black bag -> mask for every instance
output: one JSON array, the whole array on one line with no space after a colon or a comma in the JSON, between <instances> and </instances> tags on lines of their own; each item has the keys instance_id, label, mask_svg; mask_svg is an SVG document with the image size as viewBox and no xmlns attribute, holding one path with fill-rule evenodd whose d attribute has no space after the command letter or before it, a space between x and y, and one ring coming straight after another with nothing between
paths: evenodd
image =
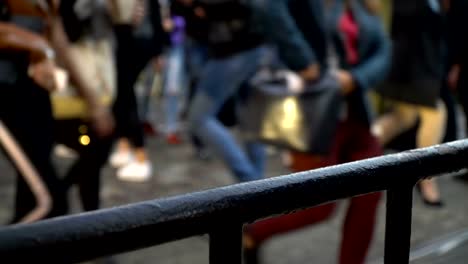
<instances>
[{"instance_id":1,"label":"black bag","mask_svg":"<svg viewBox=\"0 0 468 264\"><path fill-rule=\"evenodd\" d=\"M250 8L241 0L198 0L206 12L207 18L210 22L210 29L208 37L210 43L226 43L235 40L235 38L249 30L250 24L249 26Z\"/></svg>"},{"instance_id":2,"label":"black bag","mask_svg":"<svg viewBox=\"0 0 468 264\"><path fill-rule=\"evenodd\" d=\"M205 14L204 18L206 29L206 40L200 42L206 43L213 56L218 57L222 57L229 56L238 52L252 48L259 45L264 40L256 28L252 21L253 11L252 5L249 0L199 0L195 2L194 8L198 7L204 10Z\"/></svg>"},{"instance_id":3,"label":"black bag","mask_svg":"<svg viewBox=\"0 0 468 264\"><path fill-rule=\"evenodd\" d=\"M264 72L255 76L251 82L251 88L249 94L240 110L239 122L246 140L257 140L269 144L297 151L318 154L326 154L330 149L343 105L343 99L337 79L332 74L326 74L317 82L309 85L299 94L288 91L285 79L274 74Z\"/></svg>"}]
</instances>

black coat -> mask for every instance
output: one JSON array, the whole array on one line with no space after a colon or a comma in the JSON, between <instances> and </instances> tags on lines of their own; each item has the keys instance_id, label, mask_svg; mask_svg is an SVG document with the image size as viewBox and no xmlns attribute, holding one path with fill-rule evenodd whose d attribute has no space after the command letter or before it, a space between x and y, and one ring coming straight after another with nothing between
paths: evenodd
<instances>
[{"instance_id":1,"label":"black coat","mask_svg":"<svg viewBox=\"0 0 468 264\"><path fill-rule=\"evenodd\" d=\"M440 91L444 70L444 48L443 17L440 10L432 8L427 0L394 0L394 7L392 17L392 27L393 51L392 66L387 83L378 89L382 95L397 100L409 103L428 106L434 106L437 100L440 96Z\"/></svg>"},{"instance_id":2,"label":"black coat","mask_svg":"<svg viewBox=\"0 0 468 264\"><path fill-rule=\"evenodd\" d=\"M191 6L185 6L177 1L173 1L171 5L172 11L184 17L187 23L187 31L188 35L198 42L204 44L207 48L210 56L219 57L226 57L258 46L262 44L263 40L261 32L253 26L254 22L252 6L246 2L234 0L195 0ZM195 14L196 9L203 10L204 14L202 17Z\"/></svg>"},{"instance_id":3,"label":"black coat","mask_svg":"<svg viewBox=\"0 0 468 264\"><path fill-rule=\"evenodd\" d=\"M465 26L467 25L468 19L468 1L464 0L451 0L451 6L447 16L447 26L449 50L449 65L459 64L465 69L468 65L468 30Z\"/></svg>"}]
</instances>

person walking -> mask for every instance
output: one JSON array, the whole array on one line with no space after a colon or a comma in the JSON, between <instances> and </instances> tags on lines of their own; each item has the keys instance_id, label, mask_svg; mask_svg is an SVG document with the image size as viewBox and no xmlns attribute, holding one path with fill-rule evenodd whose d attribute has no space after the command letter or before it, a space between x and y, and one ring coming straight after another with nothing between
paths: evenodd
<instances>
[{"instance_id":1,"label":"person walking","mask_svg":"<svg viewBox=\"0 0 468 264\"><path fill-rule=\"evenodd\" d=\"M331 146L326 154L291 152L291 167L294 173L378 156L383 153L378 141L372 134L370 128L372 120L366 92L383 81L389 68L390 56L390 41L385 35L382 23L369 6L358 0L332 1L311 0L307 1L279 0L264 3L263 14L267 35L272 43L276 44L283 60L291 69L305 73L308 82L317 80L330 71L338 81L345 102L342 107L343 115L335 131ZM358 197L352 197L343 222L341 245L337 262L344 264L360 264L364 263L373 235L377 211L381 194L374 193ZM328 220L336 209L337 203L331 203L291 214L260 221L246 227L244 235L244 255L247 264L259 263L259 250L266 240L278 235Z\"/></svg>"},{"instance_id":2,"label":"person walking","mask_svg":"<svg viewBox=\"0 0 468 264\"><path fill-rule=\"evenodd\" d=\"M373 124L372 130L383 146L389 143L392 139L415 126L419 118L420 123L417 130L416 147L420 148L435 145L442 141L444 134L446 122L446 108L441 99L441 90L444 72L444 54L443 11L438 1L431 1L419 0L415 1L393 0L392 29L393 48L392 67L387 82L378 89L379 93L385 97L394 101L395 105L391 111L383 115ZM443 206L435 180L424 180L419 183L419 189L425 204L435 207Z\"/></svg>"}]
</instances>

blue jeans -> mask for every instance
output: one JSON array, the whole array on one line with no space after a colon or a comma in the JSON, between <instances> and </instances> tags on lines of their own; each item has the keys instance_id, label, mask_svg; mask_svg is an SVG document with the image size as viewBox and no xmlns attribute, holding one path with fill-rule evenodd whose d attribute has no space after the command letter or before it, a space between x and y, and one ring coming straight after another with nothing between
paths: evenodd
<instances>
[{"instance_id":1,"label":"blue jeans","mask_svg":"<svg viewBox=\"0 0 468 264\"><path fill-rule=\"evenodd\" d=\"M189 39L185 40L186 58L186 62L189 79L193 79L198 80L201 74L203 67L208 59L208 52L205 46L196 42L196 41Z\"/></svg>"},{"instance_id":2,"label":"blue jeans","mask_svg":"<svg viewBox=\"0 0 468 264\"><path fill-rule=\"evenodd\" d=\"M153 87L153 83L156 77L154 70L152 65L147 65L143 70L141 74L142 79L140 83L134 86L135 93L137 101L139 119L144 122L144 121L148 122L150 118L149 117L150 113L152 110L151 100Z\"/></svg>"},{"instance_id":3,"label":"blue jeans","mask_svg":"<svg viewBox=\"0 0 468 264\"><path fill-rule=\"evenodd\" d=\"M164 108L166 125L168 133L174 133L178 130L177 126L180 107L180 103L183 92L183 89L185 85L185 74L184 69L185 59L184 48L182 44L172 47L168 54L167 64L167 68L165 72L164 91Z\"/></svg>"},{"instance_id":4,"label":"blue jeans","mask_svg":"<svg viewBox=\"0 0 468 264\"><path fill-rule=\"evenodd\" d=\"M245 147L245 151L241 148L232 135L217 119L216 115L227 99L238 92L240 88L256 71L261 65L262 58L269 52L266 48L261 47L246 51L226 58L209 60L204 67L199 84L196 90L196 94L190 109L189 119L192 132L202 140L205 144L213 149L218 156L222 157L236 177L241 181L248 181L260 179L263 177L265 158L265 153L262 145L255 142L246 142Z\"/></svg>"}]
</instances>

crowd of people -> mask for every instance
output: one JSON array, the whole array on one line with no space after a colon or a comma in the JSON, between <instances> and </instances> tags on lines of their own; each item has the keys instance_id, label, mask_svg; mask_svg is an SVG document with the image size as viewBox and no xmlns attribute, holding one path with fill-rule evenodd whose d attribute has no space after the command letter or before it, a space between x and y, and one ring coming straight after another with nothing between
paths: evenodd
<instances>
[{"instance_id":1,"label":"crowd of people","mask_svg":"<svg viewBox=\"0 0 468 264\"><path fill-rule=\"evenodd\" d=\"M286 89L305 91L321 85L338 91L339 104L334 105L338 120L327 118L328 137L325 151L316 152L284 147L285 165L297 172L379 156L389 149L400 150L425 147L457 139L456 104L460 102L466 115L468 109L468 76L465 65L468 61L468 32L461 28L468 13L468 2L462 0L230 0L0 0L0 120L11 133L48 191L51 202L47 211L36 220L68 214L68 193L71 186L77 184L84 211L100 209L100 173L107 162L117 169L117 177L122 181L141 182L149 180L157 169L152 166L144 134L161 132L150 116L155 90L160 90L164 124L163 132L169 144L179 144L187 137L198 156L204 158L208 152L221 159L239 183L265 178L265 142L258 137L244 136L243 119L254 118L242 114L243 103L253 92L252 79L271 69L283 69ZM373 235L381 193L351 198L343 224L339 264L363 264ZM268 219L246 226L244 234L244 255L246 263L260 263L258 251L265 241L275 236L329 219L338 204L331 203L291 214ZM25 171L18 168L14 214L10 224L23 222L36 205L36 197ZM78 157L65 176L58 176L51 160L53 150L59 146ZM443 207L443 202L435 180L424 180L417 185L423 201L432 208ZM240 132L242 145L230 130L234 127ZM183 120L187 122L187 129L180 125Z\"/></svg>"}]
</instances>

